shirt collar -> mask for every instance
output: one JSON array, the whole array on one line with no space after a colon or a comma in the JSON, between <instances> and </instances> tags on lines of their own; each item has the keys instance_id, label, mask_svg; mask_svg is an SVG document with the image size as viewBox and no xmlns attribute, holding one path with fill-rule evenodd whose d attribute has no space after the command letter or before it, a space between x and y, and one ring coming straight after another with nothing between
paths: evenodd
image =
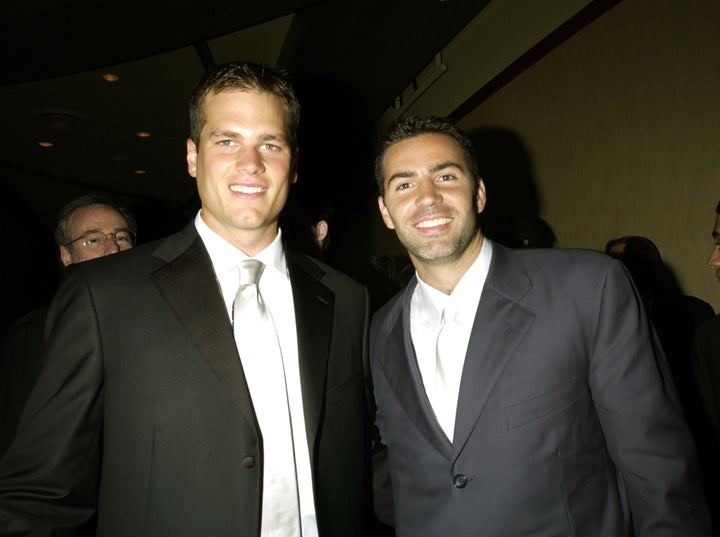
<instances>
[{"instance_id":1,"label":"shirt collar","mask_svg":"<svg viewBox=\"0 0 720 537\"><path fill-rule=\"evenodd\" d=\"M440 319L443 309L450 303L456 303L460 307L466 306L470 308L477 308L487 276L492 256L492 242L484 236L480 252L472 264L460 279L450 295L444 293L432 287L426 283L415 273L418 284L414 293L421 311L425 311L433 318Z\"/></svg>"},{"instance_id":2,"label":"shirt collar","mask_svg":"<svg viewBox=\"0 0 720 537\"><path fill-rule=\"evenodd\" d=\"M202 218L200 209L197 214L194 222L198 233L203 241L210 256L213 265L217 272L234 270L243 261L251 258L223 238L210 228ZM278 232L272 243L252 258L261 261L268 268L281 273L285 272L284 253L282 245L281 231L278 227Z\"/></svg>"}]
</instances>

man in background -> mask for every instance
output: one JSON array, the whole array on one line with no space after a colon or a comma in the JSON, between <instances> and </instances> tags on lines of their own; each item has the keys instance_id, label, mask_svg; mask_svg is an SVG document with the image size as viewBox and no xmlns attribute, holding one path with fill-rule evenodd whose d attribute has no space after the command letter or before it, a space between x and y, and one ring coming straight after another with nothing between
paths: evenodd
<instances>
[{"instance_id":1,"label":"man in background","mask_svg":"<svg viewBox=\"0 0 720 537\"><path fill-rule=\"evenodd\" d=\"M396 531L399 537L545 535L666 537L710 535L708 514L703 496L693 443L671 384L668 368L654 340L640 300L620 262L595 252L559 249L508 249L484 237L476 219L487 200L470 139L452 124L441 118L406 118L393 124L384 138L376 164L380 211L387 228L394 229L413 262L417 274L406 288L375 314L371 328L370 353L380 434L388 449L389 467L395 502Z\"/></svg>"},{"instance_id":2,"label":"man in background","mask_svg":"<svg viewBox=\"0 0 720 537\"><path fill-rule=\"evenodd\" d=\"M134 217L124 208L104 196L91 194L74 199L62 207L59 213L55 233L61 263L64 267L130 249L134 246L137 227ZM18 320L4 340L0 357L0 458L14 437L21 413L41 366L44 346L43 329L48 307L42 307L27 314Z\"/></svg>"},{"instance_id":3,"label":"man in background","mask_svg":"<svg viewBox=\"0 0 720 537\"><path fill-rule=\"evenodd\" d=\"M55 239L60 251L61 262L65 266L109 255L132 248L135 244L137 228L134 217L124 208L103 196L97 195L87 195L76 199L65 205L61 210L55 232Z\"/></svg>"},{"instance_id":4,"label":"man in background","mask_svg":"<svg viewBox=\"0 0 720 537\"><path fill-rule=\"evenodd\" d=\"M715 535L720 535L720 461L717 456L720 451L720 314L709 319L699 326L696 332L692 354L692 362L697 382L708 420L714 433L713 444L709 447L706 459L712 467L706 479L706 492L711 509L715 530ZM714 273L714 277L720 282L720 201L716 208L715 220L712 236L714 244L707 265Z\"/></svg>"},{"instance_id":5,"label":"man in background","mask_svg":"<svg viewBox=\"0 0 720 537\"><path fill-rule=\"evenodd\" d=\"M699 327L696 333L693 355L693 362L698 380L702 388L702 394L705 406L720 441L720 314L706 321ZM714 273L716 278L720 283L720 201L716 209L716 215L714 228L712 232L712 236L714 243L707 265Z\"/></svg>"}]
</instances>

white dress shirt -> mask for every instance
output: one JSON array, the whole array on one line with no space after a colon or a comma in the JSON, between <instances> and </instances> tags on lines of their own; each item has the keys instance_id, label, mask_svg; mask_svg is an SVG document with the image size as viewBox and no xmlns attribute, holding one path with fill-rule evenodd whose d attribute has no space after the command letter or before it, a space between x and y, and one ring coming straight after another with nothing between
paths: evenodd
<instances>
[{"instance_id":1,"label":"white dress shirt","mask_svg":"<svg viewBox=\"0 0 720 537\"><path fill-rule=\"evenodd\" d=\"M437 413L439 405L437 401L438 395L435 390L435 384L437 365L436 346L443 310L446 310L446 323L453 323L453 364L443 362L443 366L446 370L455 373L450 375L451 395L451 405L457 407L462 370L475 317L488 272L492 255L492 243L485 237L480 252L474 262L461 278L450 295L444 293L428 285L416 274L418 282L411 299L410 320L411 336L418 366L426 394L433 408ZM448 438L452 443L453 431L446 431Z\"/></svg>"},{"instance_id":2,"label":"white dress shirt","mask_svg":"<svg viewBox=\"0 0 720 537\"><path fill-rule=\"evenodd\" d=\"M285 372L288 398L290 409L293 438L300 441L294 441L294 448L299 495L300 512L303 537L314 537L318 535L309 451L304 418L299 366L297 337L292 290L281 240L281 233L278 229L278 234L273 242L261 252L252 257L265 265L259 284L259 289L265 303L273 319L280 345ZM239 274L238 265L249 257L210 229L202 218L200 210L195 219L195 226L209 253L220 289L228 312L228 319L232 321L233 301L239 286Z\"/></svg>"}]
</instances>

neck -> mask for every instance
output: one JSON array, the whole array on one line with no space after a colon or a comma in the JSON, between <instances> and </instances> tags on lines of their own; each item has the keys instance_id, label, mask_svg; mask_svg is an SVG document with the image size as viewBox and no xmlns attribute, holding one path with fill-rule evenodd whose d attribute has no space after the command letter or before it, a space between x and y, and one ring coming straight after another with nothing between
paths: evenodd
<instances>
[{"instance_id":1,"label":"neck","mask_svg":"<svg viewBox=\"0 0 720 537\"><path fill-rule=\"evenodd\" d=\"M410 254L411 259L419 277L427 284L436 289L448 295L450 295L462 277L472 265L480 253L482 246L484 240L482 234L478 232L464 251L457 256L436 260L430 262L418 259Z\"/></svg>"}]
</instances>

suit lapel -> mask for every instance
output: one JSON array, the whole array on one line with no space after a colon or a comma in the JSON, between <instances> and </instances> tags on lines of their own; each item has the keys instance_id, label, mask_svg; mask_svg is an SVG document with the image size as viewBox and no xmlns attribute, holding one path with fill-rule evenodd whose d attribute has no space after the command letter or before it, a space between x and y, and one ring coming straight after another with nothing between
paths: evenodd
<instances>
[{"instance_id":1,"label":"suit lapel","mask_svg":"<svg viewBox=\"0 0 720 537\"><path fill-rule=\"evenodd\" d=\"M493 242L493 255L490 268L477 311L463 369L454 434L453 453L455 457L460 453L471 434L497 381L516 348L535 319L534 314L521 306L518 301L531 287L531 283L520 262L515 259L512 251Z\"/></svg>"},{"instance_id":2,"label":"suit lapel","mask_svg":"<svg viewBox=\"0 0 720 537\"><path fill-rule=\"evenodd\" d=\"M314 447L324 399L335 303L335 294L319 281L325 273L319 266L295 252L286 251L286 259L292 287L298 343L298 355L306 430L310 454L314 453Z\"/></svg>"},{"instance_id":3,"label":"suit lapel","mask_svg":"<svg viewBox=\"0 0 720 537\"><path fill-rule=\"evenodd\" d=\"M250 396L233 336L232 330L217 282L211 260L192 223L179 234L166 240L154 254L168 263L154 272L150 276L193 341L199 352L250 423L257 427Z\"/></svg>"},{"instance_id":4,"label":"suit lapel","mask_svg":"<svg viewBox=\"0 0 720 537\"><path fill-rule=\"evenodd\" d=\"M390 385L411 421L437 450L449 457L451 450L451 445L438 423L424 389L413 346L410 329L410 303L417 282L414 278L400 296L383 323L382 334L385 338L384 345L377 357Z\"/></svg>"}]
</instances>

